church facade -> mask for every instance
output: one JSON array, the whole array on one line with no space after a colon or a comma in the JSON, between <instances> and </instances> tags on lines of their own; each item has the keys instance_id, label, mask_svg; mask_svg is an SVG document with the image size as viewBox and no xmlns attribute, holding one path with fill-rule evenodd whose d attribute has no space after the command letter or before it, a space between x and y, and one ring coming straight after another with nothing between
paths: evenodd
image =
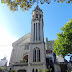
<instances>
[{"instance_id":1,"label":"church facade","mask_svg":"<svg viewBox=\"0 0 72 72\"><path fill-rule=\"evenodd\" d=\"M53 51L53 42L55 41L48 41L46 38L46 45L44 41L43 28L43 13L41 9L40 9L38 5L37 5L35 9L33 10L32 14L31 29L31 33L26 34L26 35L19 39L15 42L12 44L13 48L11 56L9 65L10 65L11 68L9 69L13 69L17 71L18 72L39 72L37 71L41 69L42 71L43 72L44 72L44 70L48 68L49 70L49 67L52 68L52 72L62 72L60 66L60 64L57 64L56 61L56 56L53 52L52 49ZM46 46L48 48L45 48L45 44ZM63 61L62 58L61 60Z\"/></svg>"}]
</instances>

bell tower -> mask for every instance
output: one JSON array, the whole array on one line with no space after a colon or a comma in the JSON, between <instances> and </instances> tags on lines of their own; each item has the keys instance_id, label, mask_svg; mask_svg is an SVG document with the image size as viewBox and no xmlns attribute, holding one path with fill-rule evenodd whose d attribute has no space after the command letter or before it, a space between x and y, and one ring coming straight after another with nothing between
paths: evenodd
<instances>
[{"instance_id":1,"label":"bell tower","mask_svg":"<svg viewBox=\"0 0 72 72\"><path fill-rule=\"evenodd\" d=\"M41 9L40 9L38 5L37 5L35 9L33 10L32 15L31 28L31 43L42 42L44 41L43 32L43 13Z\"/></svg>"},{"instance_id":2,"label":"bell tower","mask_svg":"<svg viewBox=\"0 0 72 72\"><path fill-rule=\"evenodd\" d=\"M28 60L28 64L29 68L28 66L29 70L28 72L38 72L39 69L42 69L42 72L44 72L44 71L46 68L46 64L45 51L46 53L44 40L43 33L43 13L41 9L40 9L38 5L37 5L35 9L33 10L32 15L31 28L31 36L29 48L29 53Z\"/></svg>"}]
</instances>

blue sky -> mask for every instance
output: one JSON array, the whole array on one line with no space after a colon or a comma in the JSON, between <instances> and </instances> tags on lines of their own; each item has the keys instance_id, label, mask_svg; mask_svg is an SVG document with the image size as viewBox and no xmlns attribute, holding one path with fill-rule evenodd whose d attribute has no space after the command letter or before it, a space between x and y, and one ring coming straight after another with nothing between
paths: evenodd
<instances>
[{"instance_id":1,"label":"blue sky","mask_svg":"<svg viewBox=\"0 0 72 72\"><path fill-rule=\"evenodd\" d=\"M8 46L12 44L12 42L13 42L20 38L26 34L30 32L31 32L31 21L32 11L36 5L38 3L35 3L32 7L32 8L27 11L22 12L19 8L19 11L14 12L10 11L8 7L7 8L6 4L4 4L0 3L0 26L1 30L0 32L1 36L0 38L4 41L6 42L4 43L3 44L1 40L0 45L0 52L3 46L3 50L1 51L6 50L6 47L9 49L10 49L9 53L11 54L12 47L11 50L10 47L7 47ZM49 4L44 3L43 5L39 4L38 4L40 8L40 10L41 8L43 12L44 28L44 39L46 42L46 37L48 37L48 40L53 40L57 38L57 35L55 35L59 32L61 32L60 28L66 24L69 20L70 19L72 18L72 4L66 4L65 1L62 5L62 3L53 2L53 1ZM2 58L4 56L7 56L9 61L10 56L11 55L7 54L8 52L2 56L0 55L1 57L0 58ZM5 41L9 40L8 42ZM68 56L67 59L69 60ZM4 46L5 44L6 46ZM9 38L10 36L10 39Z\"/></svg>"}]
</instances>

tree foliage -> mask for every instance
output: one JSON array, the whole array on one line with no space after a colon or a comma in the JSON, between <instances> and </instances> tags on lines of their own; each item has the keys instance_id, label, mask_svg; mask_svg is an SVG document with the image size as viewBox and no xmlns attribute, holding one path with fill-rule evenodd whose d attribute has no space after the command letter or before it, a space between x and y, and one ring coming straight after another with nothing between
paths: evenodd
<instances>
[{"instance_id":1,"label":"tree foliage","mask_svg":"<svg viewBox=\"0 0 72 72\"><path fill-rule=\"evenodd\" d=\"M50 69L45 69L44 72L51 72L52 70L52 68L48 68Z\"/></svg>"},{"instance_id":2,"label":"tree foliage","mask_svg":"<svg viewBox=\"0 0 72 72\"><path fill-rule=\"evenodd\" d=\"M42 69L39 69L38 72L42 72Z\"/></svg>"},{"instance_id":3,"label":"tree foliage","mask_svg":"<svg viewBox=\"0 0 72 72\"><path fill-rule=\"evenodd\" d=\"M22 11L30 9L35 2L37 2L38 4L38 2L42 4L44 4L45 1L48 5L49 4L51 3L51 0L1 0L1 4L2 3L8 4L7 5L11 11L17 11L18 9L18 5ZM60 1L62 3L66 0L57 0L58 4ZM68 0L68 1L65 2L67 3L72 3L72 0ZM53 1L55 2L56 0Z\"/></svg>"},{"instance_id":4,"label":"tree foliage","mask_svg":"<svg viewBox=\"0 0 72 72\"><path fill-rule=\"evenodd\" d=\"M61 33L57 33L57 40L54 41L54 51L53 49L54 53L57 53L55 54L60 55L64 57L69 53L72 54L72 19L70 19L69 22L68 22L63 26L65 27L61 27L62 32Z\"/></svg>"},{"instance_id":5,"label":"tree foliage","mask_svg":"<svg viewBox=\"0 0 72 72\"><path fill-rule=\"evenodd\" d=\"M48 72L49 70L50 69L45 69L44 72Z\"/></svg>"},{"instance_id":6,"label":"tree foliage","mask_svg":"<svg viewBox=\"0 0 72 72\"><path fill-rule=\"evenodd\" d=\"M28 60L24 59L22 59L18 61L22 62L26 62Z\"/></svg>"},{"instance_id":7,"label":"tree foliage","mask_svg":"<svg viewBox=\"0 0 72 72\"><path fill-rule=\"evenodd\" d=\"M6 67L0 67L0 72L6 72Z\"/></svg>"},{"instance_id":8,"label":"tree foliage","mask_svg":"<svg viewBox=\"0 0 72 72\"><path fill-rule=\"evenodd\" d=\"M10 72L16 72L16 70L10 70Z\"/></svg>"},{"instance_id":9,"label":"tree foliage","mask_svg":"<svg viewBox=\"0 0 72 72\"><path fill-rule=\"evenodd\" d=\"M52 68L48 68L50 69L45 69L44 72L51 72ZM39 69L38 72L42 72L42 69Z\"/></svg>"}]
</instances>

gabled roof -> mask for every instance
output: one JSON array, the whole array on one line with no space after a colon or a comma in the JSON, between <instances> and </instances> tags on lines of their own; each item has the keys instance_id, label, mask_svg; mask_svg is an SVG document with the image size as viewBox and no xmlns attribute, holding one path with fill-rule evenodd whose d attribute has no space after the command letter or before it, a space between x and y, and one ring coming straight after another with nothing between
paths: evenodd
<instances>
[{"instance_id":1,"label":"gabled roof","mask_svg":"<svg viewBox=\"0 0 72 72\"><path fill-rule=\"evenodd\" d=\"M31 34L32 33L29 33L25 35L13 43L11 44L13 45L17 44L23 41L28 38L30 38Z\"/></svg>"}]
</instances>

